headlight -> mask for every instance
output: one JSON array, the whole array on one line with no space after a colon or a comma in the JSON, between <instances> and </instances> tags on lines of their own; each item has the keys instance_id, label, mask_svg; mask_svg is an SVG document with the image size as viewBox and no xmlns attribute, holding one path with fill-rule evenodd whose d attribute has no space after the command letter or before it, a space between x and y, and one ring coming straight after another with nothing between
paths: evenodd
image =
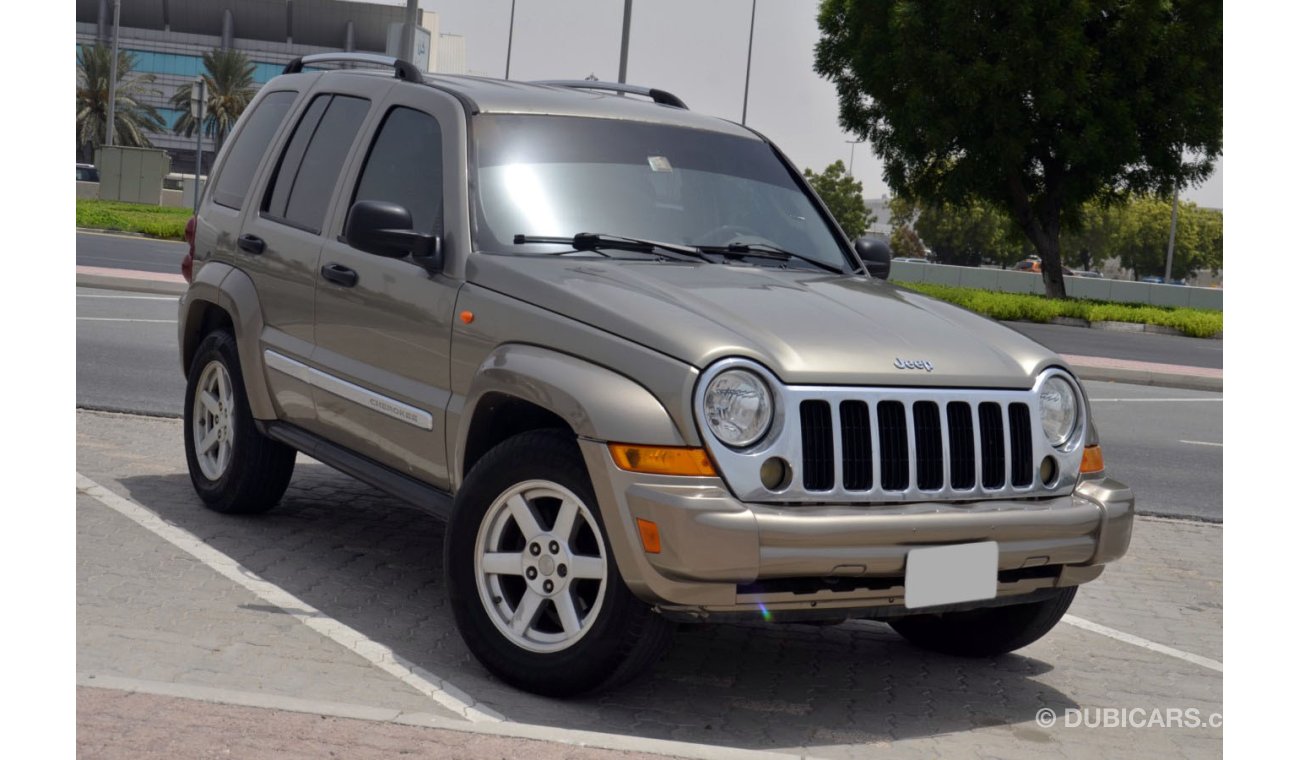
<instances>
[{"instance_id":1,"label":"headlight","mask_svg":"<svg viewBox=\"0 0 1300 760\"><path fill-rule=\"evenodd\" d=\"M735 448L744 448L760 440L767 432L772 420L773 412L772 395L763 380L754 373L744 369L732 369L721 372L710 382L705 391L703 401L705 420L711 431L724 443Z\"/></svg>"},{"instance_id":2,"label":"headlight","mask_svg":"<svg viewBox=\"0 0 1300 760\"><path fill-rule=\"evenodd\" d=\"M1044 433L1053 446L1060 446L1068 441L1075 432L1079 417L1078 411L1079 403L1075 390L1069 382L1060 376L1052 376L1043 382L1039 392L1041 419Z\"/></svg>"}]
</instances>

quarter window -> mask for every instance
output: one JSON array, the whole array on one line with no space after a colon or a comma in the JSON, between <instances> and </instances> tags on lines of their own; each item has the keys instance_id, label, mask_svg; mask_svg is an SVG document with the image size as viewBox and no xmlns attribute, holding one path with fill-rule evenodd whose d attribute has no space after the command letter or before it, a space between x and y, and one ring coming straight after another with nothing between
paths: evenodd
<instances>
[{"instance_id":1,"label":"quarter window","mask_svg":"<svg viewBox=\"0 0 1300 760\"><path fill-rule=\"evenodd\" d=\"M262 209L264 216L316 233L321 231L328 206L344 162L368 111L369 100L339 95L320 95L315 98L304 113L284 151L264 198Z\"/></svg>"},{"instance_id":2,"label":"quarter window","mask_svg":"<svg viewBox=\"0 0 1300 760\"><path fill-rule=\"evenodd\" d=\"M357 186L353 201L386 201L401 204L411 213L414 230L427 234L442 234L442 171L440 126L434 118L422 112L398 106L388 113L372 145Z\"/></svg>"}]
</instances>

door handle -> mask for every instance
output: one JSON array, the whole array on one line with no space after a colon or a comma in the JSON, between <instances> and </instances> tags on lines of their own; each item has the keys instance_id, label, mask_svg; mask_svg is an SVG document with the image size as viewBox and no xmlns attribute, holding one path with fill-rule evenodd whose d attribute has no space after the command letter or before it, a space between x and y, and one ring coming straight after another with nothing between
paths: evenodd
<instances>
[{"instance_id":1,"label":"door handle","mask_svg":"<svg viewBox=\"0 0 1300 760\"><path fill-rule=\"evenodd\" d=\"M332 282L345 287L353 287L358 281L358 275L356 271L350 268L337 264L329 264L322 267L320 271L321 275L326 279Z\"/></svg>"},{"instance_id":2,"label":"door handle","mask_svg":"<svg viewBox=\"0 0 1300 760\"><path fill-rule=\"evenodd\" d=\"M264 252L265 248L265 241L259 237L250 234L246 234L238 237L237 244L240 249L251 254L260 254Z\"/></svg>"}]
</instances>

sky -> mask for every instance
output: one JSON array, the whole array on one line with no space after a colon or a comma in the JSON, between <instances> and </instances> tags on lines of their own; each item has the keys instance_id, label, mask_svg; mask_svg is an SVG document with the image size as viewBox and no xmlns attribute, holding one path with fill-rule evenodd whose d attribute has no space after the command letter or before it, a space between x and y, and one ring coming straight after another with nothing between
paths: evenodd
<instances>
[{"instance_id":1,"label":"sky","mask_svg":"<svg viewBox=\"0 0 1300 760\"><path fill-rule=\"evenodd\" d=\"M628 82L665 89L681 97L693 110L740 122L742 114L751 2L747 0L634 0L628 58ZM834 85L813 73L813 50L818 38L816 0L758 0L754 28L753 54L747 123L779 145L797 166L821 170L837 159L849 164L852 136L840 130ZM517 0L510 79L581 79L592 73L604 81L618 81L623 0ZM441 33L465 35L469 69L475 73L502 78L505 72L511 0L421 0L421 7L439 14ZM862 181L864 197L873 198L889 194L882 177L882 164L865 142L852 149L854 176ZM1223 208L1222 158L1213 176L1198 188L1184 189L1182 197L1203 206ZM380 0L388 4L405 5L404 0Z\"/></svg>"}]
</instances>

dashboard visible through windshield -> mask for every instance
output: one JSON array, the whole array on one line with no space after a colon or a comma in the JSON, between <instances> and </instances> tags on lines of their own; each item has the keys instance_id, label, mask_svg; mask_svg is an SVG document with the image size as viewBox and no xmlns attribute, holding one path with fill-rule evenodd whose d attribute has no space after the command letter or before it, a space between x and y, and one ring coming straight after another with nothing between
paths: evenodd
<instances>
[{"instance_id":1,"label":"dashboard visible through windshield","mask_svg":"<svg viewBox=\"0 0 1300 760\"><path fill-rule=\"evenodd\" d=\"M561 253L567 248L560 243L515 243L516 236L570 238L580 233L601 233L689 246L765 245L787 250L839 269L851 265L837 237L774 151L761 140L697 129L630 121L557 116L496 114L477 116L474 126L479 214L476 249L507 253Z\"/></svg>"}]
</instances>

